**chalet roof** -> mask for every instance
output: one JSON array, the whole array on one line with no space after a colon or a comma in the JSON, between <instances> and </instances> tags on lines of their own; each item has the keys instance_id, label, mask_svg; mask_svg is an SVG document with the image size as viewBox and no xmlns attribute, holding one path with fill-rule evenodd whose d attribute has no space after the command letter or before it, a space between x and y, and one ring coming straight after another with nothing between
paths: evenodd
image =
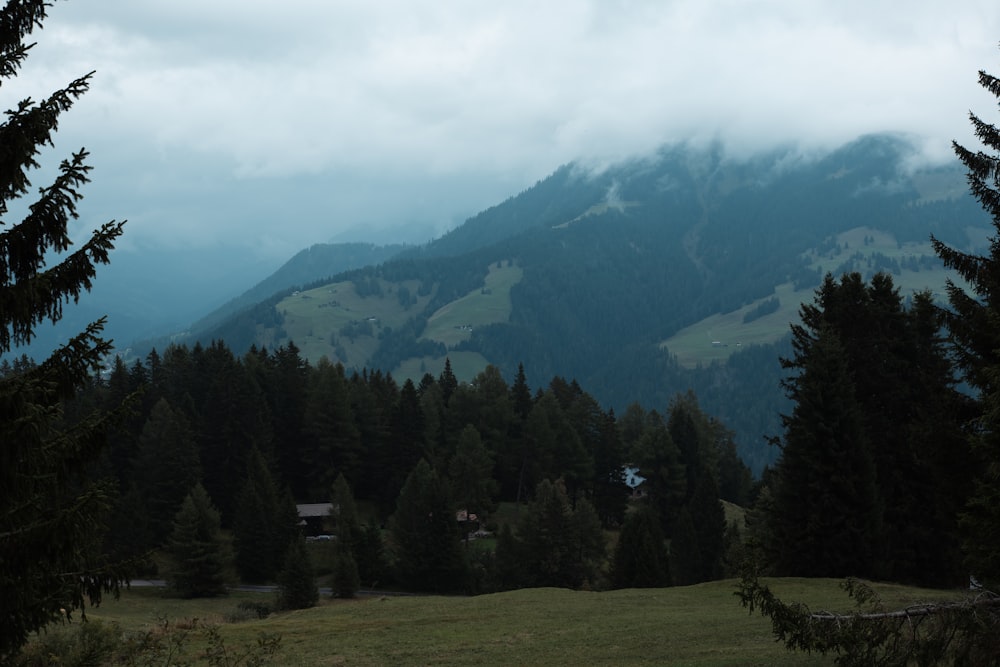
<instances>
[{"instance_id":1,"label":"chalet roof","mask_svg":"<svg viewBox=\"0 0 1000 667\"><path fill-rule=\"evenodd\" d=\"M324 517L330 515L333 507L331 502L323 503L299 504L296 505L298 516L302 518Z\"/></svg>"}]
</instances>

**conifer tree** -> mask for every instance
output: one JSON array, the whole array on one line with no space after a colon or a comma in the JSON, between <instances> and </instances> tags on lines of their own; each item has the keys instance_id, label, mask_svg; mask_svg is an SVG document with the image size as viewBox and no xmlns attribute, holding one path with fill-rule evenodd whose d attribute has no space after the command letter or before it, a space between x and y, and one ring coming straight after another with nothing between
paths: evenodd
<instances>
[{"instance_id":1,"label":"conifer tree","mask_svg":"<svg viewBox=\"0 0 1000 667\"><path fill-rule=\"evenodd\" d=\"M474 514L481 515L494 510L493 497L496 491L496 483L492 477L493 467L492 457L483 444L476 428L467 424L460 434L455 454L450 463L449 472L454 498L459 508Z\"/></svg>"},{"instance_id":2,"label":"conifer tree","mask_svg":"<svg viewBox=\"0 0 1000 667\"><path fill-rule=\"evenodd\" d=\"M597 566L604 556L603 534L594 507L584 500L579 501L576 510L572 507L562 480L554 482L544 478L536 488L534 498L520 518L517 529L518 552L522 560L521 574L528 586L555 586L577 588L598 576Z\"/></svg>"},{"instance_id":3,"label":"conifer tree","mask_svg":"<svg viewBox=\"0 0 1000 667\"><path fill-rule=\"evenodd\" d=\"M253 449L249 457L246 478L235 504L236 510L233 523L236 569L244 582L260 583L273 581L281 568L290 543L298 536L298 518L293 501L289 495L280 491L271 474L264 457L259 450Z\"/></svg>"},{"instance_id":4,"label":"conifer tree","mask_svg":"<svg viewBox=\"0 0 1000 667\"><path fill-rule=\"evenodd\" d=\"M335 597L352 598L360 586L360 574L358 566L358 558L364 540L364 536L353 494L347 481L343 474L338 474L332 489L332 507L331 514L335 520L337 540L334 545L332 587Z\"/></svg>"},{"instance_id":5,"label":"conifer tree","mask_svg":"<svg viewBox=\"0 0 1000 667\"><path fill-rule=\"evenodd\" d=\"M720 579L723 574L723 561L726 543L725 538L726 528L725 511L718 497L718 489L713 475L703 467L701 474L696 480L696 486L688 506L695 531L700 559L697 582Z\"/></svg>"},{"instance_id":6,"label":"conifer tree","mask_svg":"<svg viewBox=\"0 0 1000 667\"><path fill-rule=\"evenodd\" d=\"M329 490L337 473L345 473L352 478L356 478L361 468L363 455L360 437L350 407L347 383L342 366L333 364L324 356L310 374L310 386L307 398L304 430L310 445L303 451L308 470L308 487L310 497L319 498Z\"/></svg>"},{"instance_id":7,"label":"conifer tree","mask_svg":"<svg viewBox=\"0 0 1000 667\"><path fill-rule=\"evenodd\" d=\"M647 505L642 505L625 518L613 556L611 577L613 588L639 588L662 587L670 585L670 573L669 558L664 535L654 512Z\"/></svg>"},{"instance_id":8,"label":"conifer tree","mask_svg":"<svg viewBox=\"0 0 1000 667\"><path fill-rule=\"evenodd\" d=\"M424 459L420 460L406 480L399 494L396 511L390 519L390 529L395 550L396 570L400 583L411 589L435 592L452 592L463 589L466 571L456 517L446 483Z\"/></svg>"},{"instance_id":9,"label":"conifer tree","mask_svg":"<svg viewBox=\"0 0 1000 667\"><path fill-rule=\"evenodd\" d=\"M784 419L786 429L776 470L773 511L768 515L768 533L772 539L769 545L771 557L778 574L799 576L873 576L873 551L881 525L881 509L876 496L875 470L843 348L829 329L822 329L798 361L802 372L792 380L790 396L795 402L792 414Z\"/></svg>"},{"instance_id":10,"label":"conifer tree","mask_svg":"<svg viewBox=\"0 0 1000 667\"><path fill-rule=\"evenodd\" d=\"M300 537L290 543L284 558L284 564L278 576L279 594L279 606L283 609L303 609L313 607L318 602L319 592L315 579L315 572L310 562L304 538Z\"/></svg>"},{"instance_id":11,"label":"conifer tree","mask_svg":"<svg viewBox=\"0 0 1000 667\"><path fill-rule=\"evenodd\" d=\"M219 596L226 593L227 572L232 560L229 545L222 533L220 516L204 488L198 483L184 500L175 518L173 532L166 550L170 561L166 577L169 586L180 596L186 598Z\"/></svg>"},{"instance_id":12,"label":"conifer tree","mask_svg":"<svg viewBox=\"0 0 1000 667\"><path fill-rule=\"evenodd\" d=\"M334 596L341 598L354 598L360 586L360 574L356 560L349 545L338 541L335 547L333 570L331 581L331 588Z\"/></svg>"},{"instance_id":13,"label":"conifer tree","mask_svg":"<svg viewBox=\"0 0 1000 667\"><path fill-rule=\"evenodd\" d=\"M83 606L86 598L95 603L129 576L127 570L102 561L98 553L104 519L112 501L111 487L88 481L88 467L105 446L112 415L94 413L64 431L57 425L62 402L74 396L112 349L101 337L104 319L91 324L36 366L0 377L0 601L4 612L0 627L0 662L12 656L34 631ZM27 174L40 166L36 159L43 147L50 145L60 118L90 86L90 73L39 101L9 102L0 130L0 356L32 341L37 325L60 320L64 305L92 287L97 265L107 263L116 238L123 232L123 222L103 224L73 252L67 223L76 218L81 186L88 181L87 152L83 148L61 163L51 183L41 189L18 222L5 220L12 203L28 194L31 184ZM24 40L45 20L50 3L43 0L8 2L0 11L0 79L9 80L17 76L32 46Z\"/></svg>"},{"instance_id":14,"label":"conifer tree","mask_svg":"<svg viewBox=\"0 0 1000 667\"><path fill-rule=\"evenodd\" d=\"M674 585L682 586L692 585L700 581L702 566L702 557L698 542L698 536L690 513L687 507L683 507L678 514L674 532L670 545L670 566Z\"/></svg>"},{"instance_id":15,"label":"conifer tree","mask_svg":"<svg viewBox=\"0 0 1000 667\"><path fill-rule=\"evenodd\" d=\"M165 398L161 398L154 406L139 438L138 449L133 468L136 486L142 496L147 515L154 546L162 544L169 535L173 519L181 503L201 477L199 456L188 420L182 413L174 410Z\"/></svg>"},{"instance_id":16,"label":"conifer tree","mask_svg":"<svg viewBox=\"0 0 1000 667\"><path fill-rule=\"evenodd\" d=\"M959 365L968 383L978 391L981 413L972 436L976 471L968 506L963 519L965 531L964 546L969 566L982 581L992 586L1000 586L1000 128L970 112L969 116L976 135L986 150L971 150L953 141L954 151L965 167L971 192L991 219L994 230L988 254L982 256L961 252L932 237L935 250L946 266L956 271L971 286L971 294L953 282L948 283L950 310L944 313ZM1000 100L1000 79L980 70L978 84Z\"/></svg>"}]
</instances>

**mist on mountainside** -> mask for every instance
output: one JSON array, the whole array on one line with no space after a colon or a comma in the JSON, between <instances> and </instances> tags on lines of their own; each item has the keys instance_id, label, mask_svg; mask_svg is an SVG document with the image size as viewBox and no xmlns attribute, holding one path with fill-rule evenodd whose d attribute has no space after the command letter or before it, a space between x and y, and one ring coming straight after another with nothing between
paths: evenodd
<instances>
[{"instance_id":1,"label":"mist on mountainside","mask_svg":"<svg viewBox=\"0 0 1000 667\"><path fill-rule=\"evenodd\" d=\"M721 146L666 145L651 155L598 169L568 164L519 194L486 209L431 243L404 249L386 262L336 275L320 269L311 283L300 279L229 318L209 318L177 342L224 340L239 354L251 345L272 349L292 342L314 363L324 356L351 369L378 368L402 379L438 372L448 357L460 379L469 380L487 364L495 364L509 378L521 362L543 377L579 378L605 404L622 411L631 401L662 407L677 393L694 387L707 409L737 431L742 454L757 471L773 456L761 443L776 431L782 403L777 360L800 302L808 301L825 273L888 271L903 289L942 292L946 275L928 244L930 233L956 247L972 250L983 245L988 219L964 191L962 173L954 167L921 167L914 159L917 150L901 136L871 134L825 155L808 157L786 148L739 161L727 156Z\"/></svg>"}]
</instances>

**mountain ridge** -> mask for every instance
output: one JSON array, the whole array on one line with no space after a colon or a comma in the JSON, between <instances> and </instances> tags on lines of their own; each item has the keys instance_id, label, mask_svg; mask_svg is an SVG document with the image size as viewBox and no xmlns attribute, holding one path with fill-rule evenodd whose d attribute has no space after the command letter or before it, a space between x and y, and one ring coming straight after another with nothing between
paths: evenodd
<instances>
[{"instance_id":1,"label":"mountain ridge","mask_svg":"<svg viewBox=\"0 0 1000 667\"><path fill-rule=\"evenodd\" d=\"M375 367L410 377L433 371L450 355L458 376L469 379L488 362L498 366L510 378L520 362L537 377L573 377L594 388L599 399L622 410L632 400L663 408L674 393L701 386L707 408L740 432L738 441L751 460L764 460L749 443L765 433L747 433L736 405L747 381L734 375L732 355L686 369L670 351L671 338L712 316L746 312L773 296L781 284L806 297L826 271L853 270L872 271L873 262L904 272L901 261L919 267L927 248L902 256L891 246L918 248L931 234L958 247L972 249L975 244L966 230L989 226L970 196L960 194L963 177L957 168L912 169L913 147L898 136L872 134L810 161L788 149L740 161L727 159L719 146L699 150L686 145L664 146L652 156L593 171L567 164L525 191L470 218L464 225L423 246L408 248L379 265L358 268L254 306L240 316L193 335L191 339L222 338L238 352L252 344L276 346L293 340L313 362L324 355L350 368ZM447 305L486 289L490 272L509 268L520 270L520 278L503 286L507 317L480 318L476 307L468 306L464 327L428 338L428 320ZM857 259L839 235L865 228L886 235ZM772 424L777 422L777 346L772 350L774 387L771 393ZM784 303L786 316L797 304Z\"/></svg>"}]
</instances>

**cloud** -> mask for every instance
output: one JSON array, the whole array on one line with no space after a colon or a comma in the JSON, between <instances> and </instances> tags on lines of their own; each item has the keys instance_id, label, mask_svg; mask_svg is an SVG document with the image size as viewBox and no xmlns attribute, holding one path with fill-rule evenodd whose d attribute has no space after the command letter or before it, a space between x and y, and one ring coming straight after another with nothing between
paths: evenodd
<instances>
[{"instance_id":1,"label":"cloud","mask_svg":"<svg viewBox=\"0 0 1000 667\"><path fill-rule=\"evenodd\" d=\"M138 242L240 244L266 254L293 251L357 225L396 226L410 222L442 229L517 192L564 163L578 158L600 163L649 152L664 142L721 140L730 152L742 155L792 141L811 149L830 148L869 131L912 133L935 159L947 159L949 140L971 141L965 114L973 108L988 116L995 102L976 85L976 71L999 63L1000 7L994 2L910 2L903 11L896 2L689 0L470 3L457 0L426 2L170 0L55 3L36 50L13 92L49 90L90 69L99 70L91 91L68 116L61 131L68 146L87 145L95 154L95 209L128 208Z\"/></svg>"}]
</instances>

